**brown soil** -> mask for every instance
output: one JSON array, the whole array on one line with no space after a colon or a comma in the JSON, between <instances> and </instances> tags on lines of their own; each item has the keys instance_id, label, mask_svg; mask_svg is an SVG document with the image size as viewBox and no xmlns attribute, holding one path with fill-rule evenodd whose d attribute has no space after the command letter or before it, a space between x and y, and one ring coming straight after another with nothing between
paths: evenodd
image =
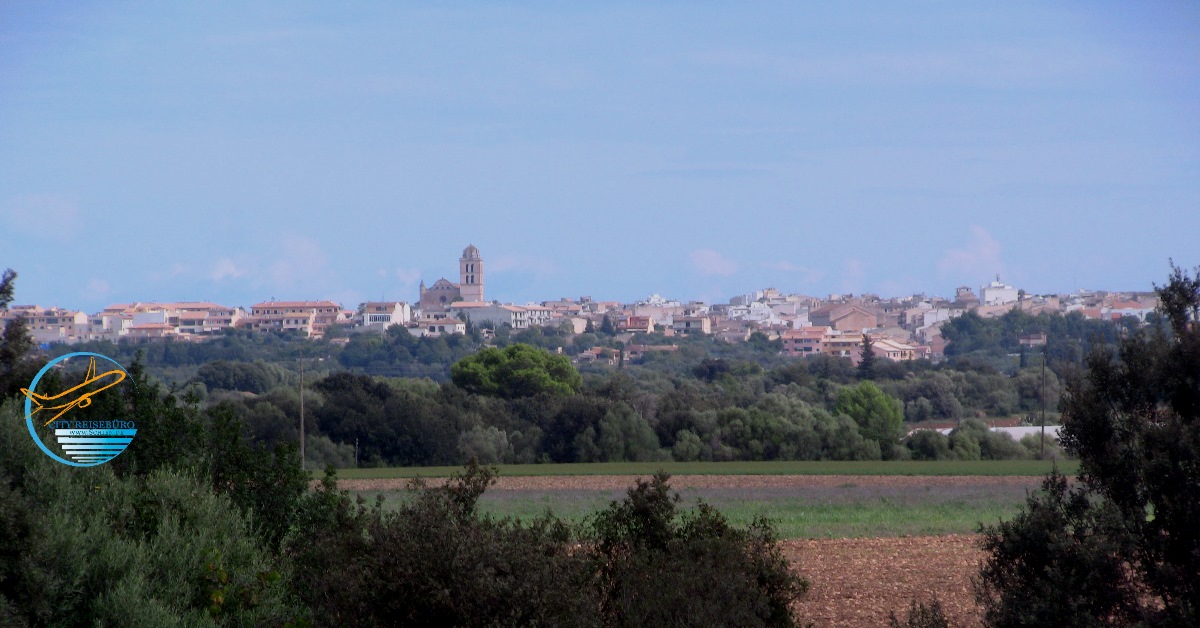
<instances>
[{"instance_id":1,"label":"brown soil","mask_svg":"<svg viewBox=\"0 0 1200 628\"><path fill-rule=\"evenodd\" d=\"M974 601L970 578L977 572L985 554L979 547L980 537L976 535L947 535L924 537L795 540L782 541L785 554L810 582L810 590L796 605L796 615L802 624L810 622L815 626L885 626L892 612L902 621L906 618L910 600L915 599L927 603L935 598L940 602L947 617L954 626L979 626L979 610Z\"/></svg>"}]
</instances>

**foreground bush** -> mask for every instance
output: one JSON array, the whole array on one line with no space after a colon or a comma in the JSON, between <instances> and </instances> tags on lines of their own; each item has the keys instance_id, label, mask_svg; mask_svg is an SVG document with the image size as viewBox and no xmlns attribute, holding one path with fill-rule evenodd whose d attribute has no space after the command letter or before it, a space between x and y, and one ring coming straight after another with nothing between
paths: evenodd
<instances>
[{"instance_id":1,"label":"foreground bush","mask_svg":"<svg viewBox=\"0 0 1200 628\"><path fill-rule=\"evenodd\" d=\"M512 520L499 520L477 514L477 500L494 478L492 471L472 465L464 477L453 479L444 487L428 488L416 483L410 500L393 512L383 512L381 502L371 507L352 502L346 493L336 491L332 476L302 505L298 528L285 547L294 564L305 568L296 575L295 586L303 599L312 609L318 625L339 626L426 625L485 626L557 626L598 625L589 576L564 524L548 517L526 526Z\"/></svg>"},{"instance_id":2,"label":"foreground bush","mask_svg":"<svg viewBox=\"0 0 1200 628\"><path fill-rule=\"evenodd\" d=\"M142 478L117 478L109 466L81 469L58 464L40 453L29 438L14 403L0 410L0 530L0 626L40 625L280 625L303 615L291 601L281 570L230 498L213 494L205 482L162 469Z\"/></svg>"},{"instance_id":3,"label":"foreground bush","mask_svg":"<svg viewBox=\"0 0 1200 628\"><path fill-rule=\"evenodd\" d=\"M628 497L597 516L581 535L549 514L528 524L479 514L477 501L494 479L493 471L471 464L464 475L434 489L415 483L409 499L392 512L384 512L380 503L368 507L335 490L332 476L303 503L297 529L284 548L297 567L294 585L320 625L605 626L689 625L702 626L792 625L789 604L807 587L805 582L793 574L777 548L771 527L761 521L744 530L730 526L721 515L704 506L693 514L679 514L663 474L630 489Z\"/></svg>"},{"instance_id":4,"label":"foreground bush","mask_svg":"<svg viewBox=\"0 0 1200 628\"><path fill-rule=\"evenodd\" d=\"M680 513L677 508L678 494L671 495L667 474L660 472L648 482L638 480L625 499L597 515L591 524L589 544L600 580L603 620L610 626L791 626L790 605L808 588L808 582L792 573L776 544L772 527L761 518L745 529L733 528L719 512L702 503L694 512Z\"/></svg>"}]
</instances>

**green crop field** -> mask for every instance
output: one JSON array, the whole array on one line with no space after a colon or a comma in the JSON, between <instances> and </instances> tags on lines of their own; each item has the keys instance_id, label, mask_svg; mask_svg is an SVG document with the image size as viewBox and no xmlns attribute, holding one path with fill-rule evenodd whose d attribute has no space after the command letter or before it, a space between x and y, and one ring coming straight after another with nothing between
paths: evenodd
<instances>
[{"instance_id":1,"label":"green crop field","mask_svg":"<svg viewBox=\"0 0 1200 628\"><path fill-rule=\"evenodd\" d=\"M1079 467L1077 461L1048 461L1014 460L1009 461L781 461L731 462L646 462L503 465L498 466L500 476L646 475L650 475L661 469L673 475L874 475L943 476L947 475L986 476L1012 475L1019 476L1042 476L1056 465L1063 474L1074 475ZM423 477L445 477L461 471L461 467L394 467L386 468L339 469L338 476L343 479L377 479ZM314 472L314 477L320 477L320 472Z\"/></svg>"},{"instance_id":2,"label":"green crop field","mask_svg":"<svg viewBox=\"0 0 1200 628\"><path fill-rule=\"evenodd\" d=\"M679 491L681 509L693 508L699 499L717 508L735 524L745 525L757 517L765 517L772 521L781 538L876 537L978 532L980 522L991 523L1012 517L1023 505L1027 491L1036 488L1039 480L1031 477L1029 483L991 482L931 486L849 482L831 486L796 486L761 488L686 488ZM561 518L578 523L623 497L624 490L572 489L489 490L480 500L480 511L499 517L512 517L529 520L548 511ZM358 493L370 502L379 494L385 498L385 509L392 508L410 497L406 490L364 491Z\"/></svg>"}]
</instances>

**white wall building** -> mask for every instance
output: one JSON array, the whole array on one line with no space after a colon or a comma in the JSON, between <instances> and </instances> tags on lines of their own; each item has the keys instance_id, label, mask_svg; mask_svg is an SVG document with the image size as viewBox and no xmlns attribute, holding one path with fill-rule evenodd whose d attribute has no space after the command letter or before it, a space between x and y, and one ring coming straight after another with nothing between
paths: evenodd
<instances>
[{"instance_id":1,"label":"white wall building","mask_svg":"<svg viewBox=\"0 0 1200 628\"><path fill-rule=\"evenodd\" d=\"M996 280L981 288L980 295L980 305L1003 305L1017 302L1019 297L1019 291L1014 287L1000 282L998 275Z\"/></svg>"},{"instance_id":2,"label":"white wall building","mask_svg":"<svg viewBox=\"0 0 1200 628\"><path fill-rule=\"evenodd\" d=\"M550 325L552 309L538 305L520 306L481 302L453 302L446 310L462 320L468 320L474 325L484 325L489 324L496 326L507 324L516 330L525 329L531 326L545 326Z\"/></svg>"},{"instance_id":3,"label":"white wall building","mask_svg":"<svg viewBox=\"0 0 1200 628\"><path fill-rule=\"evenodd\" d=\"M384 328L396 324L406 324L412 321L412 308L408 303L401 301L387 301L385 302L366 302L360 305L360 313L357 317L356 323L363 327L380 327Z\"/></svg>"}]
</instances>

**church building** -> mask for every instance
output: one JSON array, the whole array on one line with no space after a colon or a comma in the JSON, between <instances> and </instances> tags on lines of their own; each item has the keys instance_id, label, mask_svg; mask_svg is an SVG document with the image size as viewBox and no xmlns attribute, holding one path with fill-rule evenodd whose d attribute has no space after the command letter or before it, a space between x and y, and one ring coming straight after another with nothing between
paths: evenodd
<instances>
[{"instance_id":1,"label":"church building","mask_svg":"<svg viewBox=\"0 0 1200 628\"><path fill-rule=\"evenodd\" d=\"M423 280L420 285L419 306L422 313L426 315L432 312L443 312L455 301L472 302L484 302L484 286L483 261L477 248L472 244L463 250L459 263L460 283L453 283L444 278L440 278L431 286L427 288Z\"/></svg>"}]
</instances>

